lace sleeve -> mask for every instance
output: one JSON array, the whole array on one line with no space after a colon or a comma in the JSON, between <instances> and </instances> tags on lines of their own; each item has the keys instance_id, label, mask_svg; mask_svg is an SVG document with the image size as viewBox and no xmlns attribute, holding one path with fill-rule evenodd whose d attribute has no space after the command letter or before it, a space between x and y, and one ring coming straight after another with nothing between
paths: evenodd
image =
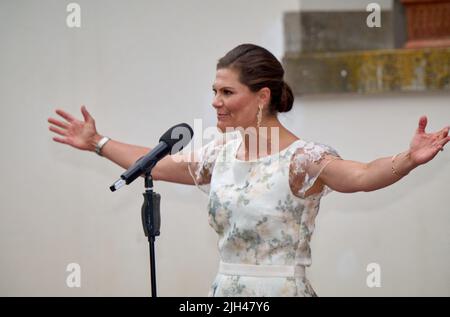
<instances>
[{"instance_id":1,"label":"lace sleeve","mask_svg":"<svg viewBox=\"0 0 450 317\"><path fill-rule=\"evenodd\" d=\"M311 195L318 195L319 198L326 195L332 191L332 189L325 185L311 193L306 194L307 191L313 187L317 179L328 164L337 159L342 159L335 149L327 145L313 142L309 142L303 147L298 148L294 154L291 160L289 176L290 185L291 189L295 196L302 198L305 198Z\"/></svg>"},{"instance_id":2,"label":"lace sleeve","mask_svg":"<svg viewBox=\"0 0 450 317\"><path fill-rule=\"evenodd\" d=\"M188 167L189 172L196 186L203 192L209 196L211 178L216 160L219 152L222 148L225 142L225 137L222 135L217 135L215 139L206 144L206 145L191 153L191 158Z\"/></svg>"}]
</instances>

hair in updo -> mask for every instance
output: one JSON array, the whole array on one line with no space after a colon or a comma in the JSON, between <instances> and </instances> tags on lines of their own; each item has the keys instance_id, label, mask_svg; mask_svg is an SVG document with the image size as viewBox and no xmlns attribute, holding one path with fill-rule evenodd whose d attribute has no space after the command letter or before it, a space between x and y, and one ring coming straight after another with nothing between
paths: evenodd
<instances>
[{"instance_id":1,"label":"hair in updo","mask_svg":"<svg viewBox=\"0 0 450 317\"><path fill-rule=\"evenodd\" d=\"M269 108L270 113L274 114L278 112L286 112L290 111L293 105L294 97L291 89L287 83L283 81L284 70L281 64L274 55L264 48L253 44L242 44L229 51L226 55L219 59L217 66L217 70L227 68L233 69L239 71L239 78L240 82L248 87L252 92L256 92L265 87L269 88L271 92L271 98Z\"/></svg>"}]
</instances>

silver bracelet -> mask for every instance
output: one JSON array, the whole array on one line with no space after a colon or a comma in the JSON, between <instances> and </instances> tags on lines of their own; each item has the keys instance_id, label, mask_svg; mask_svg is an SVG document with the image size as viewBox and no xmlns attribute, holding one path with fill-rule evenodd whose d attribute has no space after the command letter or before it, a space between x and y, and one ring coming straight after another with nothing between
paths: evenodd
<instances>
[{"instance_id":1,"label":"silver bracelet","mask_svg":"<svg viewBox=\"0 0 450 317\"><path fill-rule=\"evenodd\" d=\"M110 139L110 138L105 136L96 144L95 151L99 156L102 156L101 151L101 150L103 147Z\"/></svg>"}]
</instances>

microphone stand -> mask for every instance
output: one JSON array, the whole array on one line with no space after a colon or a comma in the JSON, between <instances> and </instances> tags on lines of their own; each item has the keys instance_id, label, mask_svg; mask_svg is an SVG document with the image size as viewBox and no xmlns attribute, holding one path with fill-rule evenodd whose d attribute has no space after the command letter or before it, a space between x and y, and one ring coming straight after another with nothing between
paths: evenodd
<instances>
[{"instance_id":1,"label":"microphone stand","mask_svg":"<svg viewBox=\"0 0 450 317\"><path fill-rule=\"evenodd\" d=\"M143 194L144 200L141 211L142 222L145 236L148 237L150 257L151 286L151 297L157 297L155 259L155 245L154 247L155 237L160 235L160 194L153 192L153 180L151 174L151 170L154 165L145 171L145 191Z\"/></svg>"},{"instance_id":2,"label":"microphone stand","mask_svg":"<svg viewBox=\"0 0 450 317\"><path fill-rule=\"evenodd\" d=\"M192 140L193 132L192 128L186 122L172 127L162 135L157 146L140 158L122 174L118 180L110 186L110 190L114 192L118 189L132 182L144 173L145 179L145 184L144 201L141 210L141 215L143 227L145 235L148 239L150 256L151 288L151 296L156 298L157 294L156 286L155 241L155 237L160 235L160 200L161 196L157 193L153 193L153 180L151 174L151 170L157 163L161 159L170 152L179 151Z\"/></svg>"}]
</instances>

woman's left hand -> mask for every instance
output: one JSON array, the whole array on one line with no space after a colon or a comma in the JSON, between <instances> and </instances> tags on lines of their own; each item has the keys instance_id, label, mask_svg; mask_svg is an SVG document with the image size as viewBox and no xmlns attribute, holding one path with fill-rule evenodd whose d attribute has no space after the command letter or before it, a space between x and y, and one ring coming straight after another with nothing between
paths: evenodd
<instances>
[{"instance_id":1,"label":"woman's left hand","mask_svg":"<svg viewBox=\"0 0 450 317\"><path fill-rule=\"evenodd\" d=\"M417 165L425 164L436 156L440 152L438 151L443 151L445 145L450 139L448 135L450 125L437 132L433 133L426 133L425 130L427 123L427 116L422 116L419 120L419 125L413 138L411 142L409 151L411 160Z\"/></svg>"}]
</instances>

